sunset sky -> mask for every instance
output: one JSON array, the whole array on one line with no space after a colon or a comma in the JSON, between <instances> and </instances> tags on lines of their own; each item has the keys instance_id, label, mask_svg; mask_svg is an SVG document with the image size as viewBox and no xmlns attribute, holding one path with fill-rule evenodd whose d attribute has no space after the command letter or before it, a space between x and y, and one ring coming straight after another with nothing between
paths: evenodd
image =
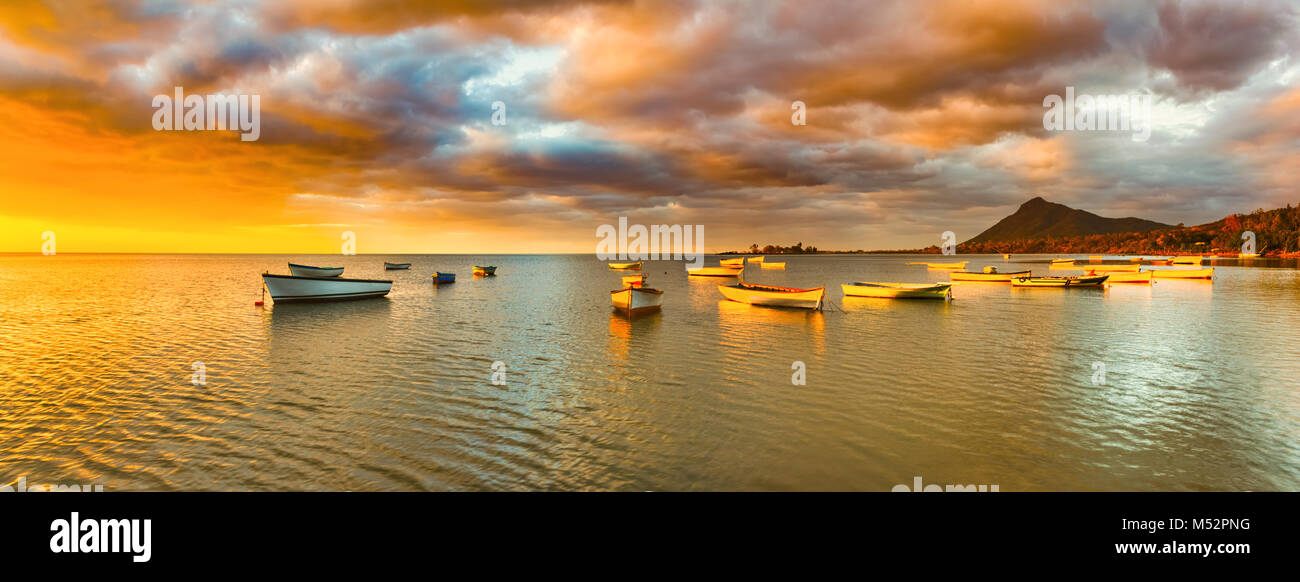
<instances>
[{"instance_id":1,"label":"sunset sky","mask_svg":"<svg viewBox=\"0 0 1300 582\"><path fill-rule=\"evenodd\" d=\"M939 243L943 230L967 240L1035 195L1100 214L1191 224L1300 201L1299 16L1294 2L971 1L811 2L648 1L629 2L246 0L178 1L8 0L0 4L0 252L39 252L42 231L56 232L59 252L338 252L342 231L356 232L358 252L594 252L596 228L625 216L634 224L703 224L709 251L800 241L826 249L914 248ZM1152 137L1136 143L1127 132L1050 132L1043 129L1044 97L1069 87L1088 94L1150 94L1154 102ZM260 94L261 137L246 143L234 132L154 131L152 98L180 85L189 93ZM791 124L793 101L807 103L807 126ZM495 101L505 104L506 125L491 123Z\"/></svg>"}]
</instances>

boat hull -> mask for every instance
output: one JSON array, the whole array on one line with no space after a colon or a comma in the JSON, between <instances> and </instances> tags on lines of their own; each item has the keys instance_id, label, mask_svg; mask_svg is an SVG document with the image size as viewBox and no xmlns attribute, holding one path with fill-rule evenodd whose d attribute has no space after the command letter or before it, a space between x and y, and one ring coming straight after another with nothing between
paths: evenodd
<instances>
[{"instance_id":1,"label":"boat hull","mask_svg":"<svg viewBox=\"0 0 1300 582\"><path fill-rule=\"evenodd\" d=\"M612 270L639 270L643 267L641 262L637 262L635 263L611 263L607 266Z\"/></svg>"},{"instance_id":2,"label":"boat hull","mask_svg":"<svg viewBox=\"0 0 1300 582\"><path fill-rule=\"evenodd\" d=\"M1156 279L1212 279L1214 270L1213 267L1198 269L1163 269L1151 271Z\"/></svg>"},{"instance_id":3,"label":"boat hull","mask_svg":"<svg viewBox=\"0 0 1300 582\"><path fill-rule=\"evenodd\" d=\"M845 296L861 297L910 299L935 299L944 300L951 299L951 284L909 284L887 283L856 282L851 284L841 284Z\"/></svg>"},{"instance_id":4,"label":"boat hull","mask_svg":"<svg viewBox=\"0 0 1300 582\"><path fill-rule=\"evenodd\" d=\"M477 276L495 276L496 267L494 266L473 266L473 274Z\"/></svg>"},{"instance_id":5,"label":"boat hull","mask_svg":"<svg viewBox=\"0 0 1300 582\"><path fill-rule=\"evenodd\" d=\"M743 270L742 268L728 267L702 267L694 269L688 269L688 274L691 276L731 277L738 277Z\"/></svg>"},{"instance_id":6,"label":"boat hull","mask_svg":"<svg viewBox=\"0 0 1300 582\"><path fill-rule=\"evenodd\" d=\"M388 294L392 286L392 280L349 279L326 277L305 277L282 275L263 274L264 284L275 303L292 303L342 301L383 297Z\"/></svg>"},{"instance_id":7,"label":"boat hull","mask_svg":"<svg viewBox=\"0 0 1300 582\"><path fill-rule=\"evenodd\" d=\"M1204 257L1196 256L1189 257L1183 256L1185 257L1176 257L1170 260L1170 264L1177 265L1200 265L1204 262Z\"/></svg>"},{"instance_id":8,"label":"boat hull","mask_svg":"<svg viewBox=\"0 0 1300 582\"><path fill-rule=\"evenodd\" d=\"M455 273L450 273L436 272L433 276L434 282L438 284L451 283L455 283Z\"/></svg>"},{"instance_id":9,"label":"boat hull","mask_svg":"<svg viewBox=\"0 0 1300 582\"><path fill-rule=\"evenodd\" d=\"M659 310L662 304L663 290L639 287L629 287L611 292L611 300L614 309L632 314L642 313Z\"/></svg>"},{"instance_id":10,"label":"boat hull","mask_svg":"<svg viewBox=\"0 0 1300 582\"><path fill-rule=\"evenodd\" d=\"M336 267L326 268L288 263L290 273L294 276L313 277L337 277L343 275L344 267Z\"/></svg>"},{"instance_id":11,"label":"boat hull","mask_svg":"<svg viewBox=\"0 0 1300 582\"><path fill-rule=\"evenodd\" d=\"M993 273L961 272L954 272L950 274L950 280L954 282L984 282L1009 283L1012 278L1030 276L1032 271L1019 271L1021 272Z\"/></svg>"},{"instance_id":12,"label":"boat hull","mask_svg":"<svg viewBox=\"0 0 1300 582\"><path fill-rule=\"evenodd\" d=\"M1013 279L1011 283L1013 287L1062 288L1101 287L1109 277L1107 275L1087 277L1021 277Z\"/></svg>"},{"instance_id":13,"label":"boat hull","mask_svg":"<svg viewBox=\"0 0 1300 582\"><path fill-rule=\"evenodd\" d=\"M743 267L745 260L742 258L738 258L736 259L720 260L719 264L724 267Z\"/></svg>"},{"instance_id":14,"label":"boat hull","mask_svg":"<svg viewBox=\"0 0 1300 582\"><path fill-rule=\"evenodd\" d=\"M1107 283L1113 283L1150 284L1153 280L1152 270L1147 272L1127 273L1115 273L1108 276Z\"/></svg>"},{"instance_id":15,"label":"boat hull","mask_svg":"<svg viewBox=\"0 0 1300 582\"><path fill-rule=\"evenodd\" d=\"M409 263L391 263L385 262L384 264L386 270L406 270L410 268L411 264Z\"/></svg>"},{"instance_id":16,"label":"boat hull","mask_svg":"<svg viewBox=\"0 0 1300 582\"><path fill-rule=\"evenodd\" d=\"M786 268L786 262L761 262L761 269L770 270L778 270Z\"/></svg>"},{"instance_id":17,"label":"boat hull","mask_svg":"<svg viewBox=\"0 0 1300 582\"><path fill-rule=\"evenodd\" d=\"M821 308L825 292L824 288L804 289L798 289L753 285L741 283L734 285L719 285L718 287L723 296L730 300L753 305L810 309L816 310Z\"/></svg>"},{"instance_id":18,"label":"boat hull","mask_svg":"<svg viewBox=\"0 0 1300 582\"><path fill-rule=\"evenodd\" d=\"M754 257L748 258L748 262L751 263L763 263L766 257L762 256L758 256L760 257Z\"/></svg>"}]
</instances>

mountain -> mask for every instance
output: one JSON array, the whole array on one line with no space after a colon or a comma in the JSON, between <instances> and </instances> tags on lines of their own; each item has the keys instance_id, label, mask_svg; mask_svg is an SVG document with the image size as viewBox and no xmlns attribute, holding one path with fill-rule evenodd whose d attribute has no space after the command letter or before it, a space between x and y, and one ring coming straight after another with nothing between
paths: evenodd
<instances>
[{"instance_id":1,"label":"mountain","mask_svg":"<svg viewBox=\"0 0 1300 582\"><path fill-rule=\"evenodd\" d=\"M1137 233L1174 228L1170 225L1132 217L1120 218L1105 218L1092 213L1047 201L1040 197L1036 197L1021 205L1017 211L963 244L967 245L983 243L1034 239L1075 237L1089 235L1117 233Z\"/></svg>"}]
</instances>

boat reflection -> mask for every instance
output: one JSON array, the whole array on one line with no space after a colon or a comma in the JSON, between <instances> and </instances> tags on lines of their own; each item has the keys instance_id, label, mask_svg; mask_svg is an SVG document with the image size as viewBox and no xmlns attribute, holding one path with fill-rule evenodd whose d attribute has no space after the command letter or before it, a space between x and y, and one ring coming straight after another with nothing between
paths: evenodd
<instances>
[{"instance_id":1,"label":"boat reflection","mask_svg":"<svg viewBox=\"0 0 1300 582\"><path fill-rule=\"evenodd\" d=\"M633 314L612 310L609 317L608 352L613 359L625 362L630 360L641 340L651 336L658 328L662 318L661 311Z\"/></svg>"},{"instance_id":2,"label":"boat reflection","mask_svg":"<svg viewBox=\"0 0 1300 582\"><path fill-rule=\"evenodd\" d=\"M825 352L825 311L788 308L757 306L723 299L717 302L720 334L728 339L723 347L737 352L736 357L749 352L756 344L777 335L769 329L775 326L782 328L779 335L787 335L790 330L802 328L799 333L806 334L816 355Z\"/></svg>"}]
</instances>

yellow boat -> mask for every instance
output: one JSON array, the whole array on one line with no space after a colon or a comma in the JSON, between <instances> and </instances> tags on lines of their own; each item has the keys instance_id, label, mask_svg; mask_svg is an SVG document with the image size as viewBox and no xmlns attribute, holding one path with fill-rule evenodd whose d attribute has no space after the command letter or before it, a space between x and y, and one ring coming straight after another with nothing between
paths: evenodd
<instances>
[{"instance_id":1,"label":"yellow boat","mask_svg":"<svg viewBox=\"0 0 1300 582\"><path fill-rule=\"evenodd\" d=\"M965 268L969 261L962 261L964 262L944 263L912 262L906 263L909 265L925 265L928 269L945 270L960 270Z\"/></svg>"},{"instance_id":2,"label":"yellow boat","mask_svg":"<svg viewBox=\"0 0 1300 582\"><path fill-rule=\"evenodd\" d=\"M752 257L748 258L748 262L753 263L763 263L765 258L764 256L760 256L756 257Z\"/></svg>"},{"instance_id":3,"label":"yellow boat","mask_svg":"<svg viewBox=\"0 0 1300 582\"><path fill-rule=\"evenodd\" d=\"M1072 259L1058 258L1056 259L1052 259L1051 262L1054 263L1072 263L1076 260Z\"/></svg>"},{"instance_id":4,"label":"yellow boat","mask_svg":"<svg viewBox=\"0 0 1300 582\"><path fill-rule=\"evenodd\" d=\"M1063 288L1088 287L1100 287L1109 277L1105 275L1100 276L1050 277L1021 277L1013 279L1010 284L1014 287L1040 287Z\"/></svg>"},{"instance_id":5,"label":"yellow boat","mask_svg":"<svg viewBox=\"0 0 1300 582\"><path fill-rule=\"evenodd\" d=\"M849 284L841 284L845 296L884 298L914 298L951 300L951 284L918 284L896 283L860 282L856 282Z\"/></svg>"},{"instance_id":6,"label":"yellow boat","mask_svg":"<svg viewBox=\"0 0 1300 582\"><path fill-rule=\"evenodd\" d=\"M1102 261L1104 256L1102 255L1091 255L1087 258L1091 261Z\"/></svg>"},{"instance_id":7,"label":"yellow boat","mask_svg":"<svg viewBox=\"0 0 1300 582\"><path fill-rule=\"evenodd\" d=\"M1203 264L1204 258L1200 256L1179 256L1172 259L1170 263L1174 265L1198 265Z\"/></svg>"},{"instance_id":8,"label":"yellow boat","mask_svg":"<svg viewBox=\"0 0 1300 582\"><path fill-rule=\"evenodd\" d=\"M1013 272L998 272L996 267L987 267L980 273L963 271L961 272L954 272L950 274L950 280L954 282L990 282L1003 283L1010 282L1012 278L1028 276L1032 274L1029 270Z\"/></svg>"},{"instance_id":9,"label":"yellow boat","mask_svg":"<svg viewBox=\"0 0 1300 582\"><path fill-rule=\"evenodd\" d=\"M1128 260L1132 262L1141 262L1145 259L1144 258L1139 256L1140 257L1130 257Z\"/></svg>"},{"instance_id":10,"label":"yellow boat","mask_svg":"<svg viewBox=\"0 0 1300 582\"><path fill-rule=\"evenodd\" d=\"M639 270L643 267L642 262L634 262L632 263L609 263L608 267L612 270Z\"/></svg>"},{"instance_id":11,"label":"yellow boat","mask_svg":"<svg viewBox=\"0 0 1300 582\"><path fill-rule=\"evenodd\" d=\"M1213 266L1199 269L1164 269L1152 271L1155 278L1176 279L1212 279L1214 270Z\"/></svg>"},{"instance_id":12,"label":"yellow boat","mask_svg":"<svg viewBox=\"0 0 1300 582\"><path fill-rule=\"evenodd\" d=\"M766 270L777 269L785 269L786 265L786 262L761 262L761 268Z\"/></svg>"},{"instance_id":13,"label":"yellow boat","mask_svg":"<svg viewBox=\"0 0 1300 582\"><path fill-rule=\"evenodd\" d=\"M720 260L720 265L726 267L743 267L744 263L744 258L726 259Z\"/></svg>"},{"instance_id":14,"label":"yellow boat","mask_svg":"<svg viewBox=\"0 0 1300 582\"><path fill-rule=\"evenodd\" d=\"M1260 256L1259 253L1239 253L1237 258L1242 259L1253 258L1257 258Z\"/></svg>"},{"instance_id":15,"label":"yellow boat","mask_svg":"<svg viewBox=\"0 0 1300 582\"><path fill-rule=\"evenodd\" d=\"M1011 258L1011 254L1007 253L1003 253L1001 257L1005 260L1009 260Z\"/></svg>"},{"instance_id":16,"label":"yellow boat","mask_svg":"<svg viewBox=\"0 0 1300 582\"><path fill-rule=\"evenodd\" d=\"M823 287L807 289L800 289L751 284L741 282L733 285L719 285L718 290L729 300L755 305L800 308L817 310L821 309L825 291Z\"/></svg>"},{"instance_id":17,"label":"yellow boat","mask_svg":"<svg viewBox=\"0 0 1300 582\"><path fill-rule=\"evenodd\" d=\"M1115 273L1108 276L1107 283L1131 283L1150 284L1153 280L1152 271L1147 271L1143 272L1133 272Z\"/></svg>"},{"instance_id":18,"label":"yellow boat","mask_svg":"<svg viewBox=\"0 0 1300 582\"><path fill-rule=\"evenodd\" d=\"M700 267L702 268L688 269L688 276L704 276L727 277L736 277L740 275L744 268L726 267Z\"/></svg>"},{"instance_id":19,"label":"yellow boat","mask_svg":"<svg viewBox=\"0 0 1300 582\"><path fill-rule=\"evenodd\" d=\"M1049 269L1056 270L1077 270L1082 268L1077 266L1076 266L1073 261L1054 261L1049 265Z\"/></svg>"},{"instance_id":20,"label":"yellow boat","mask_svg":"<svg viewBox=\"0 0 1300 582\"><path fill-rule=\"evenodd\" d=\"M1141 271L1141 265L1134 265L1090 265L1086 267L1080 267L1089 271L1106 272L1117 272L1132 273Z\"/></svg>"},{"instance_id":21,"label":"yellow boat","mask_svg":"<svg viewBox=\"0 0 1300 582\"><path fill-rule=\"evenodd\" d=\"M494 276L496 271L496 266L477 266L477 265L473 267L473 275L478 276Z\"/></svg>"}]
</instances>

